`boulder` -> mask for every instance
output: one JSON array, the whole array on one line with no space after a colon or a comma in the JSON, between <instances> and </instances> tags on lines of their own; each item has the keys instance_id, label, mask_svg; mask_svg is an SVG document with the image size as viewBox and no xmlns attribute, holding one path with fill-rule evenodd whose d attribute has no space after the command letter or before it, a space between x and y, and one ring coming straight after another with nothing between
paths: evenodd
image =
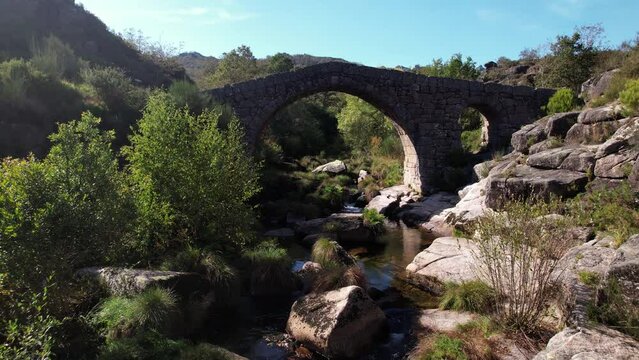
<instances>
[{"instance_id":1,"label":"boulder","mask_svg":"<svg viewBox=\"0 0 639 360\"><path fill-rule=\"evenodd\" d=\"M418 254L414 259L406 268L408 278L410 282L418 286L436 294L441 294L443 290L442 285L446 282L460 283L480 279L478 271L478 261L476 257L479 252L477 245L472 241L468 239L453 237L443 237L435 240L429 247Z\"/></svg>"},{"instance_id":2,"label":"boulder","mask_svg":"<svg viewBox=\"0 0 639 360\"><path fill-rule=\"evenodd\" d=\"M308 293L312 288L312 286L316 279L318 274L322 270L322 266L318 263L308 261L303 264L302 268L298 271L296 273L300 280L301 280L303 293Z\"/></svg>"},{"instance_id":3,"label":"boulder","mask_svg":"<svg viewBox=\"0 0 639 360\"><path fill-rule=\"evenodd\" d=\"M635 161L630 174L628 178L628 181L631 187L635 192L639 192L639 161Z\"/></svg>"},{"instance_id":4,"label":"boulder","mask_svg":"<svg viewBox=\"0 0 639 360\"><path fill-rule=\"evenodd\" d=\"M577 121L582 124L591 124L610 121L617 120L623 117L622 114L622 107L618 104L611 104L595 108L583 110L578 116Z\"/></svg>"},{"instance_id":5,"label":"boulder","mask_svg":"<svg viewBox=\"0 0 639 360\"><path fill-rule=\"evenodd\" d=\"M566 328L551 338L548 343L545 350L542 351L532 359L536 360L593 360L598 359L621 360L630 360L639 358L639 343L629 336L614 330L601 326L597 326L592 328L582 328L578 329L570 328Z\"/></svg>"},{"instance_id":6,"label":"boulder","mask_svg":"<svg viewBox=\"0 0 639 360\"><path fill-rule=\"evenodd\" d=\"M573 324L577 326L581 326L587 323L588 319L587 314L587 309L590 304L595 301L597 296L596 289L588 284L584 284L580 278L580 273L588 272L593 274L602 280L606 278L611 265L619 255L616 250L606 246L606 242L594 240L572 248L563 256L558 265L554 278L558 279L561 286L563 296L559 307L563 316L569 324Z\"/></svg>"},{"instance_id":7,"label":"boulder","mask_svg":"<svg viewBox=\"0 0 639 360\"><path fill-rule=\"evenodd\" d=\"M369 175L367 171L362 169L362 170L359 171L358 176L357 183L359 183L365 180Z\"/></svg>"},{"instance_id":8,"label":"boulder","mask_svg":"<svg viewBox=\"0 0 639 360\"><path fill-rule=\"evenodd\" d=\"M427 221L433 216L441 213L444 209L452 207L459 201L459 197L454 194L443 192L439 192L424 198L420 201L407 204L401 207L396 214L396 217L404 222L408 226L416 227Z\"/></svg>"},{"instance_id":9,"label":"boulder","mask_svg":"<svg viewBox=\"0 0 639 360\"><path fill-rule=\"evenodd\" d=\"M559 167L559 169L563 169L567 170L583 172L592 174L594 169L595 161L594 152L587 148L580 148L574 150L567 156Z\"/></svg>"},{"instance_id":10,"label":"boulder","mask_svg":"<svg viewBox=\"0 0 639 360\"><path fill-rule=\"evenodd\" d=\"M585 173L567 170L546 170L538 169L525 165L517 165L497 175L489 177L486 189L486 205L491 208L495 209L502 208L504 201L511 199L524 199L532 197L536 197L544 200L549 199L552 195L566 198L574 196L585 189L585 186L588 182L588 178Z\"/></svg>"},{"instance_id":11,"label":"boulder","mask_svg":"<svg viewBox=\"0 0 639 360\"><path fill-rule=\"evenodd\" d=\"M617 153L607 155L607 156L597 159L594 168L594 175L598 177L619 179L628 177L631 174L634 163L636 160L639 153L635 150L624 150Z\"/></svg>"},{"instance_id":12,"label":"boulder","mask_svg":"<svg viewBox=\"0 0 639 360\"><path fill-rule=\"evenodd\" d=\"M566 135L564 143L568 145L581 144L601 144L611 137L617 130L628 122L628 119L623 119L619 120L589 124L584 124L578 123L572 126Z\"/></svg>"},{"instance_id":13,"label":"boulder","mask_svg":"<svg viewBox=\"0 0 639 360\"><path fill-rule=\"evenodd\" d=\"M444 210L442 212L431 217L430 220L420 226L437 236L452 236L452 228L466 229L485 213L487 209L485 202L485 189L488 179L483 179L478 182L467 186L459 191L460 201L452 207Z\"/></svg>"},{"instance_id":14,"label":"boulder","mask_svg":"<svg viewBox=\"0 0 639 360\"><path fill-rule=\"evenodd\" d=\"M619 255L610 267L609 276L613 277L617 280L622 294L628 301L636 303L639 299L639 234L629 237L618 249Z\"/></svg>"},{"instance_id":15,"label":"boulder","mask_svg":"<svg viewBox=\"0 0 639 360\"><path fill-rule=\"evenodd\" d=\"M322 172L328 172L333 173L335 174L340 173L346 170L346 166L343 161L339 160L334 160L334 161L321 165L317 167L312 171L313 173Z\"/></svg>"},{"instance_id":16,"label":"boulder","mask_svg":"<svg viewBox=\"0 0 639 360\"><path fill-rule=\"evenodd\" d=\"M615 73L619 71L619 69L613 69L593 77L582 83L581 88L581 96L586 102L599 97L603 95L610 85L611 82Z\"/></svg>"},{"instance_id":17,"label":"boulder","mask_svg":"<svg viewBox=\"0 0 639 360\"><path fill-rule=\"evenodd\" d=\"M376 196L370 201L366 207L368 209L376 209L380 214L391 215L393 211L399 207L401 200L405 197L410 198L415 192L411 188L406 185L397 185L392 187L380 190L380 194Z\"/></svg>"},{"instance_id":18,"label":"boulder","mask_svg":"<svg viewBox=\"0 0 639 360\"><path fill-rule=\"evenodd\" d=\"M627 120L625 124L618 128L610 138L600 145L598 150L594 158L598 159L613 153L617 152L623 148L635 147L634 146L639 144L639 117L638 117Z\"/></svg>"},{"instance_id":19,"label":"boulder","mask_svg":"<svg viewBox=\"0 0 639 360\"><path fill-rule=\"evenodd\" d=\"M426 309L421 312L418 320L420 325L434 332L450 332L456 330L459 325L462 325L474 320L478 317L477 315L469 312L463 312L435 309Z\"/></svg>"},{"instance_id":20,"label":"boulder","mask_svg":"<svg viewBox=\"0 0 639 360\"><path fill-rule=\"evenodd\" d=\"M514 150L526 154L529 148L534 144L546 139L545 128L546 124L543 118L535 123L523 126L522 128L514 133L511 138L511 144Z\"/></svg>"},{"instance_id":21,"label":"boulder","mask_svg":"<svg viewBox=\"0 0 639 360\"><path fill-rule=\"evenodd\" d=\"M292 229L288 228L278 228L280 229L275 229L267 231L263 234L265 238L266 237L274 238L287 239L293 238L295 236L295 232Z\"/></svg>"},{"instance_id":22,"label":"boulder","mask_svg":"<svg viewBox=\"0 0 639 360\"><path fill-rule=\"evenodd\" d=\"M557 147L557 145L556 138L550 138L552 139L547 139L532 145L528 150L528 154L534 154L547 150L552 149Z\"/></svg>"},{"instance_id":23,"label":"boulder","mask_svg":"<svg viewBox=\"0 0 639 360\"><path fill-rule=\"evenodd\" d=\"M548 137L553 137L564 138L571 127L576 123L577 123L577 119L580 114L579 112L567 112L563 113L558 113L550 116L547 121L544 131Z\"/></svg>"},{"instance_id":24,"label":"boulder","mask_svg":"<svg viewBox=\"0 0 639 360\"><path fill-rule=\"evenodd\" d=\"M111 267L92 267L80 269L76 274L80 277L91 281L95 281L112 295L117 296L130 296L138 294L151 287L157 287L170 289L178 295L184 296L188 298L190 294L195 293L207 294L212 290L208 281L200 275L195 273L152 270Z\"/></svg>"},{"instance_id":25,"label":"boulder","mask_svg":"<svg viewBox=\"0 0 639 360\"><path fill-rule=\"evenodd\" d=\"M359 355L370 347L381 333L386 323L386 319L384 313L367 294L365 290L355 285L323 293L306 295L295 302L292 307L286 326L287 332L297 340L307 346L320 352L329 357L342 358L351 358Z\"/></svg>"},{"instance_id":26,"label":"boulder","mask_svg":"<svg viewBox=\"0 0 639 360\"><path fill-rule=\"evenodd\" d=\"M556 148L543 151L530 155L527 159L526 164L533 167L537 168L546 169L555 169L559 168L564 161L573 151L573 149L567 148Z\"/></svg>"},{"instance_id":27,"label":"boulder","mask_svg":"<svg viewBox=\"0 0 639 360\"><path fill-rule=\"evenodd\" d=\"M337 213L325 218L312 219L299 223L296 232L303 237L315 234L334 233L340 241L350 241L354 242L361 241L366 241L372 239L373 233L364 223L361 214L351 213Z\"/></svg>"}]
</instances>

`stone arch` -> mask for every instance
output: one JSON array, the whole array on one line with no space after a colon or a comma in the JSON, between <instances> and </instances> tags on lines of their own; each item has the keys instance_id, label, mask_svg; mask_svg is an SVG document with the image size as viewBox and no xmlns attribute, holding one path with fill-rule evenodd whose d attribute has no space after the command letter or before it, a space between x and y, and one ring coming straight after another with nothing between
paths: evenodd
<instances>
[{"instance_id":1,"label":"stone arch","mask_svg":"<svg viewBox=\"0 0 639 360\"><path fill-rule=\"evenodd\" d=\"M508 121L508 114L500 108L499 104L495 104L488 101L484 101L482 102L468 102L459 112L458 118L466 108L471 108L477 110L483 118L483 124L487 129L487 144L484 150L497 150L508 146L510 142L510 135L504 137L500 130L504 121Z\"/></svg>"},{"instance_id":2,"label":"stone arch","mask_svg":"<svg viewBox=\"0 0 639 360\"><path fill-rule=\"evenodd\" d=\"M364 86L349 85L345 85L341 83L334 83L329 86L323 86L305 89L305 91L296 92L292 92L280 101L274 102L266 107L257 121L258 130L252 134L252 140L248 140L254 145L256 144L264 130L270 123L278 112L297 101L316 94L326 92L339 92L354 96L365 101L383 113L391 122L401 142L404 155L403 174L403 182L420 192L422 185L421 180L419 159L415 145L409 133L405 128L409 121L395 112L396 107L386 100L367 90L366 84L359 84Z\"/></svg>"}]
</instances>

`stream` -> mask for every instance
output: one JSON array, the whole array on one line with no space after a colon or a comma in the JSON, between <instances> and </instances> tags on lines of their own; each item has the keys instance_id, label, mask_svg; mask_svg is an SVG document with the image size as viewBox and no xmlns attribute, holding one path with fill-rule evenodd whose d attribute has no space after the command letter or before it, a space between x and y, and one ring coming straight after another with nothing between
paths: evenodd
<instances>
[{"instance_id":1,"label":"stream","mask_svg":"<svg viewBox=\"0 0 639 360\"><path fill-rule=\"evenodd\" d=\"M389 327L388 336L377 344L371 352L360 357L360 359L403 359L415 343L414 328L414 320L420 308L431 308L437 306L437 298L415 288L404 280L404 269L420 251L426 247L435 239L420 230L406 227L403 223L386 222L386 231L373 242L364 245L360 243L353 245L346 243L340 244L357 258L366 276L371 289L369 293L386 314ZM233 321L234 327L225 331L223 345L233 351L250 359L263 360L286 360L289 354L287 350L277 345L285 339L285 328L291 306L296 297L264 301L248 298L242 298L240 303L241 311ZM299 270L305 262L310 259L310 250L293 241L288 247L289 253L294 260L293 271ZM344 212L358 212L358 208L346 207Z\"/></svg>"}]
</instances>

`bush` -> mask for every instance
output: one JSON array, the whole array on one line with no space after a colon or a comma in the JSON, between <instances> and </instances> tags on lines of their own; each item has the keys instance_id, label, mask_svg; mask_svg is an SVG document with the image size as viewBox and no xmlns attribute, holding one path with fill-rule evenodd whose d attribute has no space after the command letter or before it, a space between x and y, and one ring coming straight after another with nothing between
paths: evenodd
<instances>
[{"instance_id":1,"label":"bush","mask_svg":"<svg viewBox=\"0 0 639 360\"><path fill-rule=\"evenodd\" d=\"M571 89L563 88L556 91L550 99L544 109L549 115L562 112L566 112L570 111L575 108L576 104L576 98L575 94Z\"/></svg>"},{"instance_id":2,"label":"bush","mask_svg":"<svg viewBox=\"0 0 639 360\"><path fill-rule=\"evenodd\" d=\"M324 238L320 238L313 245L311 256L312 261L320 264L325 269L338 267L355 265L356 263L355 259L349 254L335 241Z\"/></svg>"},{"instance_id":3,"label":"bush","mask_svg":"<svg viewBox=\"0 0 639 360\"><path fill-rule=\"evenodd\" d=\"M151 97L137 129L130 138L131 146L124 149L124 153L130 164L128 169L136 192L136 207L140 217L138 227L139 246L147 256L157 256L170 247L180 249L191 240L197 245L206 245L215 250L238 251L255 237L251 227L256 219L247 201L259 191L258 166L247 153L239 121L232 119L225 130L217 127L222 113L217 110L207 111L197 117L182 109L177 108L165 93L158 92Z\"/></svg>"},{"instance_id":4,"label":"bush","mask_svg":"<svg viewBox=\"0 0 639 360\"><path fill-rule=\"evenodd\" d=\"M293 276L291 271L292 261L288 255L286 249L279 247L275 241L267 241L260 244L254 249L245 252L244 256L248 261L250 265L250 281L251 289L270 289L273 293L277 293L281 290L291 290L294 286Z\"/></svg>"},{"instance_id":5,"label":"bush","mask_svg":"<svg viewBox=\"0 0 639 360\"><path fill-rule=\"evenodd\" d=\"M548 302L553 296L553 285L558 279L559 261L569 248L575 245L565 235L565 230L568 225L568 220L554 216L546 216L560 211L558 201L547 203L514 201L506 204L503 213L490 213L478 220L476 227L482 275L488 280L496 295L495 309L500 321L504 326L528 332L536 330Z\"/></svg>"},{"instance_id":6,"label":"bush","mask_svg":"<svg viewBox=\"0 0 639 360\"><path fill-rule=\"evenodd\" d=\"M439 305L440 309L444 310L467 311L482 313L486 313L490 312L495 301L495 294L494 290L484 283L480 281L472 281L459 284L449 282L445 284L443 295Z\"/></svg>"},{"instance_id":7,"label":"bush","mask_svg":"<svg viewBox=\"0 0 639 360\"><path fill-rule=\"evenodd\" d=\"M446 335L438 335L434 340L430 347L423 356L420 357L421 360L467 360L468 358L463 348L463 342L459 339L452 338Z\"/></svg>"},{"instance_id":8,"label":"bush","mask_svg":"<svg viewBox=\"0 0 639 360\"><path fill-rule=\"evenodd\" d=\"M188 80L179 80L172 83L168 89L168 93L178 108L188 107L193 113L201 113L209 101L209 99L199 91L198 86Z\"/></svg>"},{"instance_id":9,"label":"bush","mask_svg":"<svg viewBox=\"0 0 639 360\"><path fill-rule=\"evenodd\" d=\"M624 107L624 111L627 116L639 114L639 79L634 80L629 80L625 85L624 90L620 92L619 97L620 101Z\"/></svg>"},{"instance_id":10,"label":"bush","mask_svg":"<svg viewBox=\"0 0 639 360\"><path fill-rule=\"evenodd\" d=\"M183 350L188 346L184 341L168 339L163 335L155 331L147 331L132 337L127 337L108 341L103 347L98 359L101 360L172 360L178 358Z\"/></svg>"},{"instance_id":11,"label":"bush","mask_svg":"<svg viewBox=\"0 0 639 360\"><path fill-rule=\"evenodd\" d=\"M338 128L344 139L345 143L355 150L370 152L371 138L376 137L383 139L392 136L397 137L396 133L391 122L378 110L366 102L358 98L351 96L347 97L346 105L337 116L338 122Z\"/></svg>"},{"instance_id":12,"label":"bush","mask_svg":"<svg viewBox=\"0 0 639 360\"><path fill-rule=\"evenodd\" d=\"M385 215L381 214L375 209L364 209L362 214L364 225L370 228L375 233L380 233L384 231L384 225Z\"/></svg>"},{"instance_id":13,"label":"bush","mask_svg":"<svg viewBox=\"0 0 639 360\"><path fill-rule=\"evenodd\" d=\"M155 331L161 333L167 332L170 319L178 312L177 301L175 297L169 290L158 288L152 288L146 290L140 294L130 298L121 296L109 298L101 304L94 316L94 322L102 328L107 341L124 337L130 337L136 335L140 335L148 331Z\"/></svg>"},{"instance_id":14,"label":"bush","mask_svg":"<svg viewBox=\"0 0 639 360\"><path fill-rule=\"evenodd\" d=\"M32 57L29 61L35 68L52 77L58 79L64 78L69 79L73 79L78 75L80 67L79 61L70 46L64 43L58 38L53 35L50 35L38 41L33 41L31 48Z\"/></svg>"},{"instance_id":15,"label":"bush","mask_svg":"<svg viewBox=\"0 0 639 360\"><path fill-rule=\"evenodd\" d=\"M59 125L58 132L50 136L53 146L44 160L40 161L32 157L26 160L5 160L0 168L0 267L0 273L6 273L13 284L36 290L40 289L42 281L50 275L63 277L70 276L74 268L113 260L120 255L130 223L130 202L124 180L118 170L118 163L110 147L113 133L98 130L100 120L85 112L80 120Z\"/></svg>"},{"instance_id":16,"label":"bush","mask_svg":"<svg viewBox=\"0 0 639 360\"><path fill-rule=\"evenodd\" d=\"M115 112L130 111L138 111L142 109L147 99L147 92L143 89L136 87L123 71L117 68L109 67L95 67L83 70L81 75L84 82L90 85L97 97L109 111Z\"/></svg>"}]
</instances>

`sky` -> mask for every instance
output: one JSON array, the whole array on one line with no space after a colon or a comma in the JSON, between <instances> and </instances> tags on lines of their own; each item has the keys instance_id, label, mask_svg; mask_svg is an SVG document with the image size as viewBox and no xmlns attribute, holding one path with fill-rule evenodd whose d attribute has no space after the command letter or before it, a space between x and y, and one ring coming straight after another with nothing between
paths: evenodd
<instances>
[{"instance_id":1,"label":"sky","mask_svg":"<svg viewBox=\"0 0 639 360\"><path fill-rule=\"evenodd\" d=\"M242 45L250 46L255 56L260 58L280 52L336 57L371 66L410 66L429 63L436 58L447 58L456 53L472 57L479 65L502 56L517 58L521 50L538 46L551 41L559 34L571 34L577 26L601 24L605 30L607 45L615 46L625 40L634 39L639 30L639 0L627 0L428 0L75 0L98 17L111 29L120 32L126 29L137 29L152 40L178 47L181 52L196 51L204 55L219 57L225 52Z\"/></svg>"}]
</instances>

